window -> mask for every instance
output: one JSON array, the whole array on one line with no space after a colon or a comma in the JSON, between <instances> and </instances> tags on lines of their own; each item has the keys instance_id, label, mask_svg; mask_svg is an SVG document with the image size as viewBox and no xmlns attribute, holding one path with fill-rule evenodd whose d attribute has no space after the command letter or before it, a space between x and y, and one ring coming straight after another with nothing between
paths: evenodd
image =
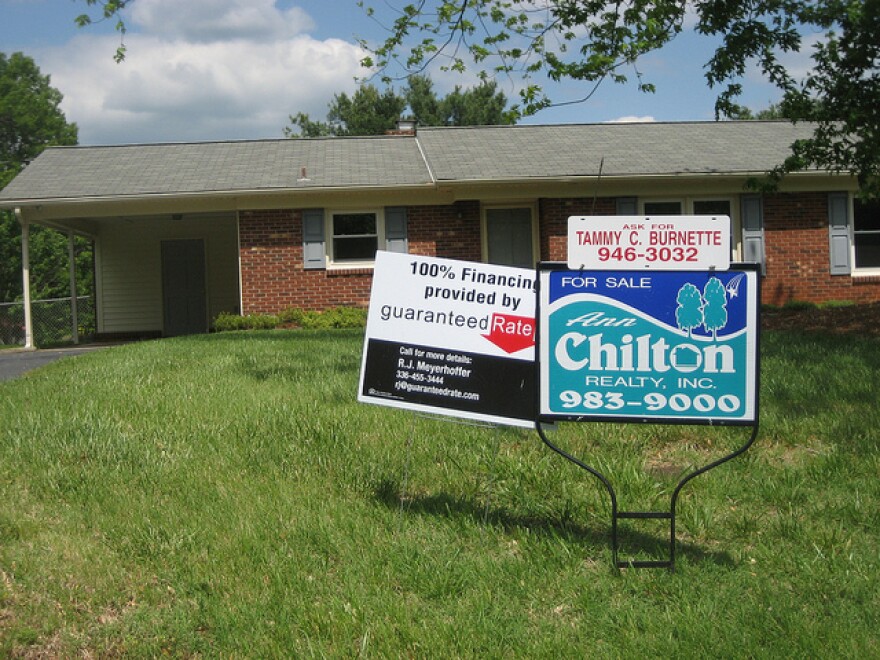
<instances>
[{"instance_id":1,"label":"window","mask_svg":"<svg viewBox=\"0 0 880 660\"><path fill-rule=\"evenodd\" d=\"M731 219L730 238L731 259L737 260L737 247L740 229L739 224L734 214L734 206L732 200L728 198L712 198L694 199L689 197L684 199L659 199L644 201L641 205L644 216L683 215L727 216Z\"/></svg>"},{"instance_id":2,"label":"window","mask_svg":"<svg viewBox=\"0 0 880 660\"><path fill-rule=\"evenodd\" d=\"M734 220L730 200L722 199L708 199L706 200L695 200L693 203L693 211L694 215L712 216L727 216L731 218L730 237L730 253L732 258L736 260L736 239L734 229Z\"/></svg>"},{"instance_id":3,"label":"window","mask_svg":"<svg viewBox=\"0 0 880 660\"><path fill-rule=\"evenodd\" d=\"M646 201L644 204L644 216L670 215L682 215L682 202L678 200L670 200L668 201Z\"/></svg>"},{"instance_id":4,"label":"window","mask_svg":"<svg viewBox=\"0 0 880 660\"><path fill-rule=\"evenodd\" d=\"M378 214L374 212L336 212L331 215L332 248L331 259L335 263L373 261L379 245L379 221Z\"/></svg>"},{"instance_id":5,"label":"window","mask_svg":"<svg viewBox=\"0 0 880 660\"><path fill-rule=\"evenodd\" d=\"M693 211L694 215L709 215L713 216L724 215L730 217L732 216L731 209L731 204L730 200L695 200L693 203Z\"/></svg>"},{"instance_id":6,"label":"window","mask_svg":"<svg viewBox=\"0 0 880 660\"><path fill-rule=\"evenodd\" d=\"M347 268L368 268L373 266L377 249L404 253L408 252L408 232L407 207L390 206L380 210L340 210L328 212L320 208L304 209L302 217L303 227L303 265L304 269Z\"/></svg>"},{"instance_id":7,"label":"window","mask_svg":"<svg viewBox=\"0 0 880 660\"><path fill-rule=\"evenodd\" d=\"M657 215L724 215L731 216L731 201L727 199L690 199L684 200L663 200L645 201L643 205L644 215L648 216Z\"/></svg>"},{"instance_id":8,"label":"window","mask_svg":"<svg viewBox=\"0 0 880 660\"><path fill-rule=\"evenodd\" d=\"M864 201L856 197L853 207L854 214L853 235L855 268L880 268L880 200Z\"/></svg>"}]
</instances>

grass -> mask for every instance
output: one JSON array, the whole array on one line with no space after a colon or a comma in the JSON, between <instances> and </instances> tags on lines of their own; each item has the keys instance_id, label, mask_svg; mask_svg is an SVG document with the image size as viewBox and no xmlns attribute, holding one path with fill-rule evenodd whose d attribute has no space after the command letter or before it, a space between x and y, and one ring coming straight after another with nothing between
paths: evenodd
<instances>
[{"instance_id":1,"label":"grass","mask_svg":"<svg viewBox=\"0 0 880 660\"><path fill-rule=\"evenodd\" d=\"M294 657L504 656L879 657L880 648L880 454L878 450L880 341L766 332L762 370L762 428L756 445L743 456L689 483L679 502L677 571L611 569L610 506L599 484L545 448L534 432L464 426L355 402L362 332L343 330L231 333L143 343L77 356L0 386L0 655L19 657L124 656ZM743 429L567 424L557 430L554 440L608 474L625 509L664 509L681 470L708 461L743 441ZM648 520L623 529L624 552L640 557L662 548L667 529Z\"/></svg>"}]
</instances>

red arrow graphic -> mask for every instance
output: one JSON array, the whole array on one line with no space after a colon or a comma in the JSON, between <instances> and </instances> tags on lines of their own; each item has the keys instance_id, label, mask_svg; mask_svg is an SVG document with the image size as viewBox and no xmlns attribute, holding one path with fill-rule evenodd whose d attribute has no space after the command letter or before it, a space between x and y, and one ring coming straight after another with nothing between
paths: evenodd
<instances>
[{"instance_id":1,"label":"red arrow graphic","mask_svg":"<svg viewBox=\"0 0 880 660\"><path fill-rule=\"evenodd\" d=\"M490 333L482 336L509 354L534 346L535 342L535 318L494 313L491 320Z\"/></svg>"}]
</instances>

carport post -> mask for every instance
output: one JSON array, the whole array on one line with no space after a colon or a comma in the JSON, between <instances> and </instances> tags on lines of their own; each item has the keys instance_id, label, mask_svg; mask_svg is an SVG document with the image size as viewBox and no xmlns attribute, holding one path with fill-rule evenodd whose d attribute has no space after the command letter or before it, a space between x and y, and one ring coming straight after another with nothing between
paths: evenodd
<instances>
[{"instance_id":1,"label":"carport post","mask_svg":"<svg viewBox=\"0 0 880 660\"><path fill-rule=\"evenodd\" d=\"M14 213L20 224L22 229L22 266L23 296L25 323L25 349L34 349L32 313L31 304L30 279L29 244L29 223L24 219L20 208L16 208Z\"/></svg>"},{"instance_id":2,"label":"carport post","mask_svg":"<svg viewBox=\"0 0 880 660\"><path fill-rule=\"evenodd\" d=\"M75 236L73 231L68 231L68 238L69 274L71 302L72 328L72 340L74 344L79 344L78 323L78 308L76 278L75 243Z\"/></svg>"}]
</instances>

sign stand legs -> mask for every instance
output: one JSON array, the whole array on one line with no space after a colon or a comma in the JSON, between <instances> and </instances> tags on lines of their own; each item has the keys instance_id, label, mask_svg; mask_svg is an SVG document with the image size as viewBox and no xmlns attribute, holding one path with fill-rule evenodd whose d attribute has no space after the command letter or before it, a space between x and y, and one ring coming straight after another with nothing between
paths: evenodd
<instances>
[{"instance_id":1,"label":"sign stand legs","mask_svg":"<svg viewBox=\"0 0 880 660\"><path fill-rule=\"evenodd\" d=\"M754 425L747 442L733 452L687 474L679 481L671 497L669 512L659 511L619 511L615 490L608 478L597 470L554 444L548 438L542 423L538 421L536 425L538 433L545 445L569 461L593 475L603 484L611 500L612 518L612 561L616 569L625 568L667 568L674 571L676 548L676 505L682 489L692 479L742 454L754 443L758 432L758 424ZM669 520L670 529L668 560L619 560L618 523L619 519L642 519Z\"/></svg>"},{"instance_id":2,"label":"sign stand legs","mask_svg":"<svg viewBox=\"0 0 880 660\"><path fill-rule=\"evenodd\" d=\"M399 504L398 515L401 527L403 523L403 516L406 503L408 499L408 485L410 473L410 468L415 436L415 420L411 417L409 435L406 444L406 453L401 491L399 497Z\"/></svg>"}]
</instances>

